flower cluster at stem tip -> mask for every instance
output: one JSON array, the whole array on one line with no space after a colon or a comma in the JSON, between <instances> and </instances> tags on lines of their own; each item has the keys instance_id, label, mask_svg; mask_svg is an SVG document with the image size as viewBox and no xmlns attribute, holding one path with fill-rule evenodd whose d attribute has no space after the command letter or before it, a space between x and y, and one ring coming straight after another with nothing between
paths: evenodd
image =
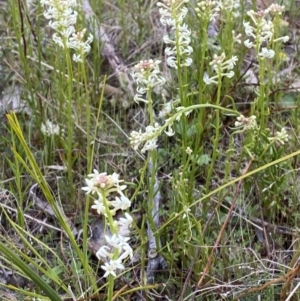
<instances>
[{"instance_id":1,"label":"flower cluster at stem tip","mask_svg":"<svg viewBox=\"0 0 300 301\"><path fill-rule=\"evenodd\" d=\"M175 40L171 39L169 35L165 35L163 39L166 44L169 44L173 46L165 48L165 53L167 56L167 65L176 69L177 69L179 63L180 67L186 66L190 66L192 64L192 60L189 56L193 53L193 48L189 45L191 41L191 31L188 27L183 21L188 12L188 8L183 5L189 2L189 0L163 0L162 2L158 2L157 5L159 8L159 12L161 16L160 20L163 25L171 26L172 30L174 30L176 35Z\"/></svg>"},{"instance_id":2,"label":"flower cluster at stem tip","mask_svg":"<svg viewBox=\"0 0 300 301\"><path fill-rule=\"evenodd\" d=\"M157 123L153 126L150 125L146 127L144 134L140 129L139 132L133 130L130 134L130 143L135 151L136 150L137 150L141 144L145 143L141 151L143 153L147 151L152 150L157 148L157 139L156 134L160 128L159 124Z\"/></svg>"},{"instance_id":3,"label":"flower cluster at stem tip","mask_svg":"<svg viewBox=\"0 0 300 301\"><path fill-rule=\"evenodd\" d=\"M237 121L235 123L235 127L244 128L242 129L246 131L249 130L255 129L257 128L257 124L256 117L257 116L253 115L249 117L245 117L244 115L239 115L241 116L237 117Z\"/></svg>"},{"instance_id":4,"label":"flower cluster at stem tip","mask_svg":"<svg viewBox=\"0 0 300 301\"><path fill-rule=\"evenodd\" d=\"M204 19L204 20L213 22L221 16L221 12L232 12L233 16L233 17L237 18L240 14L238 10L240 6L240 4L238 1L232 0L214 1L216 0L204 0L197 3L197 8L196 6L195 10L199 18Z\"/></svg>"},{"instance_id":5,"label":"flower cluster at stem tip","mask_svg":"<svg viewBox=\"0 0 300 301\"><path fill-rule=\"evenodd\" d=\"M247 117L243 116L245 115L241 115L237 117L237 121L234 124L236 128L240 129L241 132L252 131L256 132L259 130L259 126L257 125L256 116L254 115ZM280 132L276 131L275 135L272 137L268 137L269 142L278 142L282 145L284 145L289 140L289 136L285 128L283 127Z\"/></svg>"},{"instance_id":6,"label":"flower cluster at stem tip","mask_svg":"<svg viewBox=\"0 0 300 301\"><path fill-rule=\"evenodd\" d=\"M250 37L244 41L244 45L249 48L256 48L258 51L258 56L262 58L273 58L275 54L275 51L267 47L270 42L276 42L283 41L284 43L288 41L290 37L285 36L274 39L274 35L275 33L273 21L274 19L273 14L277 15L281 15L285 8L276 4L272 4L266 9L258 12L254 12L253 10L248 11L247 14L250 18L253 24L251 26L250 22L243 22L246 35Z\"/></svg>"},{"instance_id":7,"label":"flower cluster at stem tip","mask_svg":"<svg viewBox=\"0 0 300 301\"><path fill-rule=\"evenodd\" d=\"M49 120L46 120L45 125L43 122L41 125L41 131L45 136L49 137L53 136L61 134L60 133L60 129L59 125L53 123Z\"/></svg>"},{"instance_id":8,"label":"flower cluster at stem tip","mask_svg":"<svg viewBox=\"0 0 300 301\"><path fill-rule=\"evenodd\" d=\"M61 47L66 48L74 49L75 51L72 57L75 62L82 62L85 55L90 51L91 47L90 45L93 40L93 37L90 33L86 40L84 40L86 29L76 32L75 27L76 22L78 13L75 9L77 5L77 0L41 0L40 2L44 7L44 12L43 14L46 19L50 20L48 25L57 32L53 34L53 41Z\"/></svg>"},{"instance_id":9,"label":"flower cluster at stem tip","mask_svg":"<svg viewBox=\"0 0 300 301\"><path fill-rule=\"evenodd\" d=\"M133 251L128 242L130 238L126 236L133 220L130 214L125 211L124 217L121 217L117 220L112 219L118 210L127 210L131 205L130 200L125 196L123 192L126 188L126 185L122 185L123 180L119 180L119 176L116 172L108 176L107 173L100 173L94 169L93 173L89 174L85 180L87 186L82 188L86 193L95 196L94 203L91 208L96 210L98 214L104 217L112 235L105 235L105 240L107 244L103 246L97 251L96 256L105 263L101 267L105 272L104 277L111 275L115 277L117 276L117 270L124 270L123 262L127 257L133 258Z\"/></svg>"},{"instance_id":10,"label":"flower cluster at stem tip","mask_svg":"<svg viewBox=\"0 0 300 301\"><path fill-rule=\"evenodd\" d=\"M156 140L159 135L163 132L170 137L174 135L175 133L172 127L174 122L180 120L183 115L187 117L190 115L191 111L184 107L181 106L176 108L176 113L172 116L166 119L162 126L156 123L152 127L151 125L147 126L145 132L139 131L140 132L135 131L131 132L130 137L130 143L134 150L137 150L143 143L144 145L141 151L142 152L157 148Z\"/></svg>"},{"instance_id":11,"label":"flower cluster at stem tip","mask_svg":"<svg viewBox=\"0 0 300 301\"><path fill-rule=\"evenodd\" d=\"M134 100L137 102L141 101L147 103L147 99L143 98L144 94L156 86L161 86L165 84L166 80L162 75L159 69L159 64L162 63L158 60L150 60L142 60L138 64L134 66L133 71L131 75L134 81L137 85L137 92L135 96L134 95Z\"/></svg>"},{"instance_id":12,"label":"flower cluster at stem tip","mask_svg":"<svg viewBox=\"0 0 300 301\"><path fill-rule=\"evenodd\" d=\"M220 56L214 55L213 60L208 64L212 67L213 71L217 74L215 76L209 77L207 73L206 72L203 78L203 79L206 84L209 85L213 83L218 85L218 80L220 80L222 76L224 76L228 78L232 78L234 76L234 72L230 69L233 69L235 65L238 60L237 56L232 56L232 58L225 61L225 53L222 53Z\"/></svg>"}]
</instances>

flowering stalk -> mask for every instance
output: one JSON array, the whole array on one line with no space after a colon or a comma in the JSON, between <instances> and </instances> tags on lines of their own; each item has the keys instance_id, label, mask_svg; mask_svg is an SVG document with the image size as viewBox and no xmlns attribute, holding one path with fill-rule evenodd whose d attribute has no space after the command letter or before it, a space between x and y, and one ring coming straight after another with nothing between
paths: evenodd
<instances>
[{"instance_id":1,"label":"flowering stalk","mask_svg":"<svg viewBox=\"0 0 300 301\"><path fill-rule=\"evenodd\" d=\"M53 153L52 151L55 145L55 138L61 134L63 134L62 133L58 124L53 123L48 119L47 118L46 122L41 124L41 131L45 138L45 145L44 149L46 160L45 164L51 164L52 161L53 163Z\"/></svg>"},{"instance_id":2,"label":"flowering stalk","mask_svg":"<svg viewBox=\"0 0 300 301\"><path fill-rule=\"evenodd\" d=\"M165 54L167 58L167 63L171 68L175 68L177 72L180 104L185 107L191 105L190 98L188 95L188 89L189 83L188 78L187 67L191 66L193 61L191 57L194 49L190 46L191 40L191 31L186 23L183 22L188 12L188 8L184 5L190 1L188 0L163 0L157 3L161 17L160 20L164 26L170 26L174 36L166 35L163 37L163 41L171 47L165 47ZM181 121L181 125L182 133L181 137L182 145L182 154L183 162L186 162L187 158L185 150L188 145L186 133L189 125L187 120L184 116Z\"/></svg>"},{"instance_id":3,"label":"flowering stalk","mask_svg":"<svg viewBox=\"0 0 300 301\"><path fill-rule=\"evenodd\" d=\"M148 156L147 160L148 164L148 171L150 175L148 182L148 197L149 201L147 205L148 209L147 211L148 215L147 217L149 244L149 252L153 250L157 251L160 246L160 240L158 235L153 235L159 225L158 212L159 204L155 203L160 201L160 199L155 199L155 197L158 192L158 188L156 176L157 168L157 137L151 139L150 136L159 126L155 122L154 117L152 95L153 87L163 85L165 81L164 77L160 74L159 67L160 61L144 60L135 66L132 76L137 85L137 93L134 99L138 101L144 102L147 104L150 123L146 130L149 138L144 145L142 152L148 151ZM130 135L137 141L137 148L143 141L139 142L141 134L135 132ZM149 263L147 270L148 281L152 281L148 276L153 274L152 268L149 270L150 265ZM146 98L141 97L146 92ZM156 222L153 220L156 219Z\"/></svg>"},{"instance_id":4,"label":"flowering stalk","mask_svg":"<svg viewBox=\"0 0 300 301\"><path fill-rule=\"evenodd\" d=\"M82 188L86 193L94 197L94 204L91 208L95 209L105 220L106 225L110 229L111 236L105 235L106 246L105 244L97 251L96 256L105 264L100 267L105 271L104 276L109 278L108 293L107 301L111 301L113 297L114 280L117 276L117 272L125 269L123 262L128 257L133 258L133 251L128 243L130 238L124 235L124 229L127 234L128 230L132 223L132 217L127 213L125 213L125 218L122 217L117 220L113 218L118 210L127 210L131 205L130 200L125 196L123 192L126 188L126 185L121 185L122 180L119 180L119 175L115 173L108 175L105 173L99 173L96 169L94 172L85 179L87 186Z\"/></svg>"},{"instance_id":5,"label":"flowering stalk","mask_svg":"<svg viewBox=\"0 0 300 301\"><path fill-rule=\"evenodd\" d=\"M233 69L237 61L238 60L236 56L232 56L232 58L228 60L224 60L226 59L225 53L222 53L220 56L214 55L212 62L208 65L212 66L212 68L216 74L210 78L208 74L205 74L203 80L208 85L213 84L217 84L217 93L216 106L220 106L221 93L222 81L222 77L232 78L234 75ZM211 161L206 180L206 191L209 191L210 182L212 175L214 167L214 162L215 164L218 154L218 145L220 133L220 111L218 108L215 112L216 116L215 121L215 136L213 142L213 151Z\"/></svg>"},{"instance_id":6,"label":"flowering stalk","mask_svg":"<svg viewBox=\"0 0 300 301\"><path fill-rule=\"evenodd\" d=\"M276 4L272 4L270 7L262 11L256 12L250 10L247 14L250 18L252 22L244 22L245 33L249 38L243 42L247 48L255 48L258 57L259 67L259 82L260 80L259 95L257 101L257 108L260 114L260 126L262 130L265 128L268 114L269 100L269 91L270 81L265 84L266 60L271 59L275 56L275 51L271 47L276 43L281 41L286 42L290 38L287 36L276 38L274 37L277 32L276 28L274 26L273 18L272 14L275 14L275 19L278 24L278 19L284 8ZM254 107L252 111L256 110ZM267 111L264 109L267 108Z\"/></svg>"},{"instance_id":7,"label":"flowering stalk","mask_svg":"<svg viewBox=\"0 0 300 301\"><path fill-rule=\"evenodd\" d=\"M199 77L198 82L201 83L204 75L204 71L205 61L207 49L208 31L209 23L214 21L219 15L220 9L218 4L216 1L208 0L206 1L201 1L197 3L197 7L195 8L198 18L200 18L201 26L199 30L199 41L201 41L201 61L199 64ZM199 103L204 103L204 98L202 97L205 86L203 85L199 85ZM204 112L202 112L202 116L201 121L204 116Z\"/></svg>"},{"instance_id":8,"label":"flowering stalk","mask_svg":"<svg viewBox=\"0 0 300 301\"><path fill-rule=\"evenodd\" d=\"M76 0L41 0L40 2L43 8L43 14L46 19L49 20L48 25L54 32L52 36L53 42L58 48L57 53L62 53L65 59L67 71L67 88L60 86L57 90L62 92L58 98L59 103L58 118L63 119L67 118L68 121L67 126L66 139L62 141L66 152L66 158L65 165L67 166L68 178L70 185L71 195L75 196L75 189L73 184L73 173L72 168L74 161L73 144L74 134L74 116L73 112L74 108L73 98L78 99L77 102L81 99L80 93L85 94L81 92L83 88L81 87L76 90L78 94L74 96L74 74L72 61L76 63L80 68L81 73L75 72L84 78L78 78L77 82L85 82L84 88L88 91L84 65L85 56L90 52L93 39L91 34L86 35L86 28L77 31L75 27L77 22L78 12L77 13L78 5ZM66 74L65 65L61 63L61 57L57 55L56 60L59 70L61 70L61 74ZM81 116L81 108L82 104L79 105L78 115ZM89 129L89 121L88 126Z\"/></svg>"},{"instance_id":9,"label":"flowering stalk","mask_svg":"<svg viewBox=\"0 0 300 301\"><path fill-rule=\"evenodd\" d=\"M156 140L160 135L164 133L170 136L175 135L172 128L174 123L179 121L183 116L189 116L191 112L200 109L210 108L222 111L225 113L236 115L239 114L234 110L233 110L212 104L207 103L205 104L194 105L187 107L180 107L176 108L176 113L170 117L165 120L164 124L160 126L160 125L156 124L155 128L150 126L146 127L146 131L144 133L140 130L139 132L133 130L130 134L130 143L134 150L138 150L141 146L146 144L150 140ZM145 151L143 146L141 152Z\"/></svg>"},{"instance_id":10,"label":"flowering stalk","mask_svg":"<svg viewBox=\"0 0 300 301\"><path fill-rule=\"evenodd\" d=\"M234 124L237 130L233 132L231 136L231 145L233 142L233 136L237 134L247 132L248 134L245 139L244 143L243 148L249 156L250 156L251 160L255 160L259 162L263 159L267 151L275 144L279 147L284 145L289 139L289 135L284 127L279 131L276 131L275 135L270 136L270 129L266 128L263 132L260 127L257 123L255 114L249 117L245 117L244 115L240 115L237 120ZM243 159L243 156L240 156L241 160Z\"/></svg>"}]
</instances>

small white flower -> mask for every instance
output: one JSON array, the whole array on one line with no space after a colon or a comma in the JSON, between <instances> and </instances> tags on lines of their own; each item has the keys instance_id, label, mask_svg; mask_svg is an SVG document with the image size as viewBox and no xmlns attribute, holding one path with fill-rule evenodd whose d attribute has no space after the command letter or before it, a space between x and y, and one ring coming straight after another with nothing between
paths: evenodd
<instances>
[{"instance_id":1,"label":"small white flower","mask_svg":"<svg viewBox=\"0 0 300 301\"><path fill-rule=\"evenodd\" d=\"M109 247L107 246L102 246L96 253L97 258L100 260L101 258L103 259L108 258L110 258L114 255L106 250L109 250Z\"/></svg>"},{"instance_id":2,"label":"small white flower","mask_svg":"<svg viewBox=\"0 0 300 301\"><path fill-rule=\"evenodd\" d=\"M99 193L99 188L95 186L94 180L93 179L89 180L91 179L85 179L85 181L87 185L87 186L81 188L82 190L86 192L86 194L94 194Z\"/></svg>"},{"instance_id":3,"label":"small white flower","mask_svg":"<svg viewBox=\"0 0 300 301\"><path fill-rule=\"evenodd\" d=\"M94 205L91 206L91 208L96 210L99 215L103 215L102 214L106 216L107 214L105 205L103 204L103 200L102 202L99 198L99 200L94 200Z\"/></svg>"},{"instance_id":4,"label":"small white flower","mask_svg":"<svg viewBox=\"0 0 300 301\"><path fill-rule=\"evenodd\" d=\"M156 137L155 139L151 139L147 140L142 149L141 150L142 153L146 153L144 152L149 151L156 149L158 146L156 142L157 142L157 141Z\"/></svg>"},{"instance_id":5,"label":"small white flower","mask_svg":"<svg viewBox=\"0 0 300 301\"><path fill-rule=\"evenodd\" d=\"M169 35L165 35L163 38L163 42L166 44L174 44L174 41L169 38ZM174 50L173 52L172 48L168 47L165 50L165 54L170 55L174 54Z\"/></svg>"},{"instance_id":6,"label":"small white flower","mask_svg":"<svg viewBox=\"0 0 300 301\"><path fill-rule=\"evenodd\" d=\"M61 47L62 47L63 49L64 45L62 38L56 33L54 33L52 37L53 41Z\"/></svg>"},{"instance_id":7,"label":"small white flower","mask_svg":"<svg viewBox=\"0 0 300 301\"><path fill-rule=\"evenodd\" d=\"M177 62L175 57L173 56L169 56L167 59L167 64L168 66L176 69L177 67Z\"/></svg>"},{"instance_id":8,"label":"small white flower","mask_svg":"<svg viewBox=\"0 0 300 301\"><path fill-rule=\"evenodd\" d=\"M83 62L82 57L80 54L78 54L76 56L75 52L72 57L73 61L76 62L80 63Z\"/></svg>"},{"instance_id":9,"label":"small white flower","mask_svg":"<svg viewBox=\"0 0 300 301\"><path fill-rule=\"evenodd\" d=\"M244 41L244 45L248 48L252 48L254 46L253 42L248 39Z\"/></svg>"},{"instance_id":10,"label":"small white flower","mask_svg":"<svg viewBox=\"0 0 300 301\"><path fill-rule=\"evenodd\" d=\"M105 263L106 264L101 266L101 267L105 272L104 276L102 277L109 277L107 276L111 275L115 277L116 277L116 270L118 269L123 270L124 268L124 267L120 260L113 260L111 259L110 261Z\"/></svg>"},{"instance_id":11,"label":"small white flower","mask_svg":"<svg viewBox=\"0 0 300 301\"><path fill-rule=\"evenodd\" d=\"M269 140L272 141L277 141L281 144L284 145L286 141L287 143L289 139L289 134L288 136L287 132L285 128L282 128L280 132L276 132L276 133L274 137L270 137Z\"/></svg>"},{"instance_id":12,"label":"small white flower","mask_svg":"<svg viewBox=\"0 0 300 301\"><path fill-rule=\"evenodd\" d=\"M59 135L60 131L60 127L58 125L54 124L49 120L47 120L45 124L43 123L42 122L41 128L41 132L46 136L50 137L55 135Z\"/></svg>"},{"instance_id":13,"label":"small white flower","mask_svg":"<svg viewBox=\"0 0 300 301\"><path fill-rule=\"evenodd\" d=\"M234 73L231 69L231 71L226 73L222 73L222 76L226 76L228 78L232 78L234 75Z\"/></svg>"},{"instance_id":14,"label":"small white flower","mask_svg":"<svg viewBox=\"0 0 300 301\"><path fill-rule=\"evenodd\" d=\"M208 74L205 72L203 79L204 83L207 85L209 85L213 83L216 84L218 84L218 81L214 80L218 77L216 76L210 78Z\"/></svg>"},{"instance_id":15,"label":"small white flower","mask_svg":"<svg viewBox=\"0 0 300 301\"><path fill-rule=\"evenodd\" d=\"M253 115L249 117L245 117L244 115L239 115L241 116L237 117L237 121L235 123L235 127L243 127L243 130L249 130L257 128L256 116L254 115Z\"/></svg>"},{"instance_id":16,"label":"small white flower","mask_svg":"<svg viewBox=\"0 0 300 301\"><path fill-rule=\"evenodd\" d=\"M162 118L166 117L167 116L171 113L172 109L172 101L168 101L170 102L165 103L162 108L160 112L159 113L159 117Z\"/></svg>"},{"instance_id":17,"label":"small white flower","mask_svg":"<svg viewBox=\"0 0 300 301\"><path fill-rule=\"evenodd\" d=\"M233 39L236 43L241 44L241 40L242 34L238 34L236 35L234 30L232 31Z\"/></svg>"},{"instance_id":18,"label":"small white flower","mask_svg":"<svg viewBox=\"0 0 300 301\"><path fill-rule=\"evenodd\" d=\"M255 40L256 36L255 33L254 35L255 29L255 28L250 25L250 22L243 22L243 23L245 30L246 35L249 36L253 37Z\"/></svg>"},{"instance_id":19,"label":"small white flower","mask_svg":"<svg viewBox=\"0 0 300 301\"><path fill-rule=\"evenodd\" d=\"M130 200L126 197L127 196L121 195L121 197L117 197L116 196L115 201L111 201L110 203L114 208L116 210L124 210L128 209L131 205L131 204Z\"/></svg>"},{"instance_id":20,"label":"small white flower","mask_svg":"<svg viewBox=\"0 0 300 301\"><path fill-rule=\"evenodd\" d=\"M263 47L261 51L258 55L258 56L266 58L273 58L275 55L275 51L271 49L266 49L268 48Z\"/></svg>"},{"instance_id":21,"label":"small white flower","mask_svg":"<svg viewBox=\"0 0 300 301\"><path fill-rule=\"evenodd\" d=\"M284 36L273 40L273 42L283 41L281 42L285 43L289 40L289 36Z\"/></svg>"},{"instance_id":22,"label":"small white flower","mask_svg":"<svg viewBox=\"0 0 300 301\"><path fill-rule=\"evenodd\" d=\"M191 58L186 58L186 60L180 65L182 66L186 66L187 67L191 66L192 62L193 62Z\"/></svg>"},{"instance_id":23,"label":"small white flower","mask_svg":"<svg viewBox=\"0 0 300 301\"><path fill-rule=\"evenodd\" d=\"M124 265L122 264L120 259L119 258L115 260L111 260L110 263L110 265L114 267L116 269L114 270L121 269L119 270L124 270Z\"/></svg>"},{"instance_id":24,"label":"small white flower","mask_svg":"<svg viewBox=\"0 0 300 301\"><path fill-rule=\"evenodd\" d=\"M166 135L170 137L174 135L175 133L172 127L172 125L171 123L168 127L168 128L169 129L164 131Z\"/></svg>"},{"instance_id":25,"label":"small white flower","mask_svg":"<svg viewBox=\"0 0 300 301\"><path fill-rule=\"evenodd\" d=\"M191 155L193 151L192 150L190 147L187 147L186 150L185 150L188 155Z\"/></svg>"},{"instance_id":26,"label":"small white flower","mask_svg":"<svg viewBox=\"0 0 300 301\"><path fill-rule=\"evenodd\" d=\"M121 227L125 227L129 228L131 225L133 221L132 217L131 216L131 215L126 212L125 213L125 218L121 217L120 219L119 217L118 224Z\"/></svg>"},{"instance_id":27,"label":"small white flower","mask_svg":"<svg viewBox=\"0 0 300 301\"><path fill-rule=\"evenodd\" d=\"M118 236L119 235L114 234L114 235L110 237L106 235L105 234L105 239L107 243L111 246L115 248L120 249L120 248L119 244L120 240Z\"/></svg>"},{"instance_id":28,"label":"small white flower","mask_svg":"<svg viewBox=\"0 0 300 301\"><path fill-rule=\"evenodd\" d=\"M106 262L104 266L103 264L101 267L105 272L104 277L109 277L107 276L111 275L115 277L116 277L115 267L113 264L113 266Z\"/></svg>"},{"instance_id":29,"label":"small white flower","mask_svg":"<svg viewBox=\"0 0 300 301\"><path fill-rule=\"evenodd\" d=\"M125 247L125 249L129 246L128 243L128 242L130 239L129 237L125 237L121 235L117 236L119 237L119 243L120 249L124 249Z\"/></svg>"},{"instance_id":30,"label":"small white flower","mask_svg":"<svg viewBox=\"0 0 300 301\"><path fill-rule=\"evenodd\" d=\"M128 257L130 257L132 260L133 255L133 251L131 247L130 248L129 244L126 243L126 245L125 243L122 249L124 251L119 257L120 260L123 260L127 258Z\"/></svg>"}]
</instances>

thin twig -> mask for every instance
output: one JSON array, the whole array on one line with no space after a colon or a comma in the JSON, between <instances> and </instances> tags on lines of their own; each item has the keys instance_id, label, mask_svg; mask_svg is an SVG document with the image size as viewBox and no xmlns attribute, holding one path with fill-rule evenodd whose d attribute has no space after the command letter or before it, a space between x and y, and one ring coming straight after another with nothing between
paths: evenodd
<instances>
[{"instance_id":1,"label":"thin twig","mask_svg":"<svg viewBox=\"0 0 300 301\"><path fill-rule=\"evenodd\" d=\"M27 219L31 220L41 225L54 230L60 232L64 231L63 230L45 222L31 216L27 214L23 214L23 216ZM5 209L11 211L15 213L18 213L18 210L6 205L2 203L0 203L0 206Z\"/></svg>"},{"instance_id":2,"label":"thin twig","mask_svg":"<svg viewBox=\"0 0 300 301\"><path fill-rule=\"evenodd\" d=\"M299 264L296 268L292 270L292 273L290 273L285 282L282 288L280 295L280 301L285 301L286 299L287 290L291 283L294 278L296 277L300 270L300 266Z\"/></svg>"},{"instance_id":3,"label":"thin twig","mask_svg":"<svg viewBox=\"0 0 300 301\"><path fill-rule=\"evenodd\" d=\"M265 245L268 258L270 258L271 253L270 252L270 247L268 238L266 228L263 224L264 243ZM261 220L264 221L262 206L262 197L258 186L257 181L255 181L256 191L257 189L258 199L259 203L260 211Z\"/></svg>"},{"instance_id":4,"label":"thin twig","mask_svg":"<svg viewBox=\"0 0 300 301\"><path fill-rule=\"evenodd\" d=\"M291 279L291 281L300 270L300 265L298 265L298 266L290 271L286 274L280 277L267 282L262 285L263 286L255 287L251 288L247 290L235 297L234 296L234 300L238 300L242 297L246 295L249 295L250 293L259 292L263 290L272 285L285 281Z\"/></svg>"}]
</instances>

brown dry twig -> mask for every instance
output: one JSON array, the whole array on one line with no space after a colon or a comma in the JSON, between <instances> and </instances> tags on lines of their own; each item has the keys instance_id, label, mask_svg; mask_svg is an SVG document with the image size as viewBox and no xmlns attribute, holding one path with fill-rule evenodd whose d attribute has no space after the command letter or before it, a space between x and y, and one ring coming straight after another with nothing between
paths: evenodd
<instances>
[{"instance_id":1,"label":"brown dry twig","mask_svg":"<svg viewBox=\"0 0 300 301\"><path fill-rule=\"evenodd\" d=\"M300 265L298 265L292 270L288 273L286 275L287 277L285 282L282 288L280 295L280 301L285 301L286 299L287 290L290 285L292 281L297 275L300 271Z\"/></svg>"},{"instance_id":2,"label":"brown dry twig","mask_svg":"<svg viewBox=\"0 0 300 301\"><path fill-rule=\"evenodd\" d=\"M259 292L274 284L279 283L285 281L285 284L283 288L288 284L289 285L290 283L300 271L300 265L299 265L284 275L280 277L267 282L262 285L258 287L254 287L247 290L235 297L233 300L238 300L242 297L246 295L249 295L249 293ZM283 292L283 291L281 292L280 301L284 301L285 300L285 296L282 300ZM284 292L285 293L286 293L286 289Z\"/></svg>"}]
</instances>

